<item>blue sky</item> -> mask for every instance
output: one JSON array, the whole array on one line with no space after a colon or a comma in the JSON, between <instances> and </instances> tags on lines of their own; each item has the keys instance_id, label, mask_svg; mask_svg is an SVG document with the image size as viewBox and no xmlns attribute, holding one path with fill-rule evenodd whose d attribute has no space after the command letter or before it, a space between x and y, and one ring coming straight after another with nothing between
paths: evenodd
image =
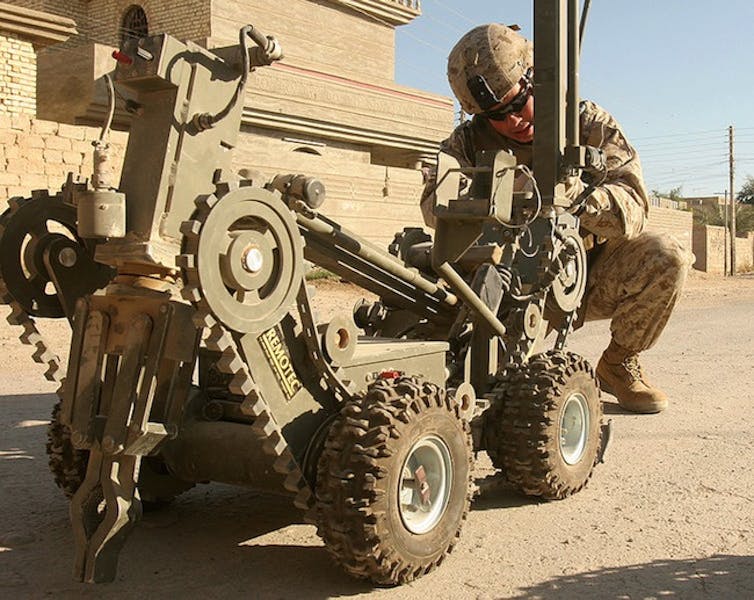
<instances>
[{"instance_id":1,"label":"blue sky","mask_svg":"<svg viewBox=\"0 0 754 600\"><path fill-rule=\"evenodd\" d=\"M734 126L735 184L737 192L747 176L754 173L754 2L742 0L719 0L715 3L698 0L592 0L582 53L580 77L582 98L592 99L614 115L641 156L648 189L665 191L681 185L684 196L711 195L728 189L728 126ZM488 22L518 23L527 37L532 37L532 0L421 0L423 16L396 31L396 81L401 84L451 96L445 76L445 63L448 52L463 33L475 25Z\"/></svg>"}]
</instances>

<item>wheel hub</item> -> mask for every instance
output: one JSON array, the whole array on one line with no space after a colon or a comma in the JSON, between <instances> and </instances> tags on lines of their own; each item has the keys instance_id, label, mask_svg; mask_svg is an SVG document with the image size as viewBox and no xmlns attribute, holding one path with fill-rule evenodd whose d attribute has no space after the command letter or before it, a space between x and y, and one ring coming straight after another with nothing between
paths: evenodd
<instances>
[{"instance_id":1,"label":"wheel hub","mask_svg":"<svg viewBox=\"0 0 754 600\"><path fill-rule=\"evenodd\" d=\"M590 423L587 399L582 393L572 393L565 403L561 414L559 448L564 461L569 465L573 465L579 462L583 455L586 447Z\"/></svg>"},{"instance_id":2,"label":"wheel hub","mask_svg":"<svg viewBox=\"0 0 754 600\"><path fill-rule=\"evenodd\" d=\"M562 233L563 241L563 247L567 246L571 248L572 255L569 257L553 283L552 290L552 297L559 309L565 312L576 310L580 305L586 286L586 252L578 230L568 229Z\"/></svg>"},{"instance_id":3,"label":"wheel hub","mask_svg":"<svg viewBox=\"0 0 754 600\"><path fill-rule=\"evenodd\" d=\"M184 254L179 258L189 288L185 296L196 304L203 319L212 313L216 319L231 329L245 333L260 332L277 323L294 302L303 278L303 243L294 217L279 196L263 189L244 187L199 203L198 219L184 223L185 236Z\"/></svg>"},{"instance_id":4,"label":"wheel hub","mask_svg":"<svg viewBox=\"0 0 754 600\"><path fill-rule=\"evenodd\" d=\"M443 440L436 436L427 436L414 443L403 465L399 485L399 507L401 519L408 530L416 534L426 533L433 529L443 516L448 503L453 472L449 449Z\"/></svg>"}]
</instances>

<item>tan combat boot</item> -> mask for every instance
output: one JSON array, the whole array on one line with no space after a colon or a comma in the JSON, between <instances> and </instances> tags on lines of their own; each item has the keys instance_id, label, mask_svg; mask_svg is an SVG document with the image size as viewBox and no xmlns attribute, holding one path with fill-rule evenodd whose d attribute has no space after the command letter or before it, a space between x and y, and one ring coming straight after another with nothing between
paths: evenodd
<instances>
[{"instance_id":1,"label":"tan combat boot","mask_svg":"<svg viewBox=\"0 0 754 600\"><path fill-rule=\"evenodd\" d=\"M650 385L643 374L639 363L637 354L620 346L613 340L604 352L598 364L596 372L603 390L615 396L623 409L638 413L657 413L667 408L668 404L668 398L662 391Z\"/></svg>"}]
</instances>

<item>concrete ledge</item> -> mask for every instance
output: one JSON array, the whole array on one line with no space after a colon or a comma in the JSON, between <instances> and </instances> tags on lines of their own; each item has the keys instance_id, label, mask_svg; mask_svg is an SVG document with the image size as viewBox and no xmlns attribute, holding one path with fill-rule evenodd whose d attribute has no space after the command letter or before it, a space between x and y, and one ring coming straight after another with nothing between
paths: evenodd
<instances>
[{"instance_id":1,"label":"concrete ledge","mask_svg":"<svg viewBox=\"0 0 754 600\"><path fill-rule=\"evenodd\" d=\"M65 41L70 37L77 34L76 24L74 20L45 12L33 10L0 2L0 32L7 32L15 34L38 47L42 47Z\"/></svg>"},{"instance_id":2,"label":"concrete ledge","mask_svg":"<svg viewBox=\"0 0 754 600\"><path fill-rule=\"evenodd\" d=\"M293 115L257 110L246 106L243 111L242 121L243 125L252 126L309 135L314 137L366 145L384 146L391 148L413 151L417 153L417 160L421 159L429 161L433 161L439 148L439 141L423 140L400 134L355 127Z\"/></svg>"},{"instance_id":3,"label":"concrete ledge","mask_svg":"<svg viewBox=\"0 0 754 600\"><path fill-rule=\"evenodd\" d=\"M421 14L420 4L418 0L331 0L332 2L347 6L360 13L365 13L379 21L384 21L391 25L400 25L407 24Z\"/></svg>"}]
</instances>

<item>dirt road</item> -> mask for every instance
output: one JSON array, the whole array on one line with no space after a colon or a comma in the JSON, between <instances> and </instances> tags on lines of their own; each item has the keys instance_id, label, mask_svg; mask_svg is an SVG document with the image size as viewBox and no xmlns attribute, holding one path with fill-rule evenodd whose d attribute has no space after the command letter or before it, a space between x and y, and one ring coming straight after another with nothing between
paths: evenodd
<instances>
[{"instance_id":1,"label":"dirt road","mask_svg":"<svg viewBox=\"0 0 754 600\"><path fill-rule=\"evenodd\" d=\"M610 396L605 396L607 416L614 421L615 435L606 459L586 489L563 502L537 503L499 485L485 488L474 504L458 547L435 573L400 589L376 589L348 577L331 563L312 526L301 523L301 515L279 499L221 485L200 485L163 511L148 514L123 549L117 582L93 588L71 580L72 552L67 505L48 474L44 448L46 423L54 398L54 387L43 382L40 368L28 359L28 348L16 343L10 326L0 325L1 374L0 383L0 598L172 598L176 597L247 598L524 598L754 598L754 589L754 331L754 277L731 280L693 276L687 292L659 345L646 354L645 363L653 379L671 394L670 410L654 417L622 414ZM595 362L608 338L606 323L590 324L571 338L571 347ZM353 289L325 293L326 306L351 305ZM480 456L479 477L491 473ZM56 323L64 347L65 324Z\"/></svg>"}]
</instances>

